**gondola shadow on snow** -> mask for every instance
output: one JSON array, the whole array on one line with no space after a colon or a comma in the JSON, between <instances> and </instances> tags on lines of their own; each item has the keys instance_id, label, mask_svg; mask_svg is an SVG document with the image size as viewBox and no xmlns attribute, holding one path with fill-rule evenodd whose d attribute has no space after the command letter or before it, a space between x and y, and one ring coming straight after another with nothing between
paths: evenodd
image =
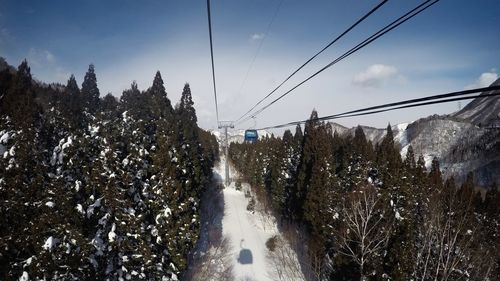
<instances>
[{"instance_id":1,"label":"gondola shadow on snow","mask_svg":"<svg viewBox=\"0 0 500 281\"><path fill-rule=\"evenodd\" d=\"M248 264L252 264L253 262L253 256L251 250L243 247L244 238L240 241L240 245L241 251L240 249L239 255L237 259L238 263L242 264L243 265Z\"/></svg>"}]
</instances>

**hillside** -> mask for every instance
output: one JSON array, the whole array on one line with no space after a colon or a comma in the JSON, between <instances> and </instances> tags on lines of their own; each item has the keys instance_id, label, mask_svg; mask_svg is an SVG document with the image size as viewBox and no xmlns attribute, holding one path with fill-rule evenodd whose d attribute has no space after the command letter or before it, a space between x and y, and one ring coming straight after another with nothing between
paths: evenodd
<instances>
[{"instance_id":1,"label":"hillside","mask_svg":"<svg viewBox=\"0 0 500 281\"><path fill-rule=\"evenodd\" d=\"M480 127L496 126L500 126L500 98L497 96L494 96L481 99L476 99L468 104L461 110L455 113L451 114L451 116L471 123ZM490 85L492 86L496 86L500 85L500 78ZM484 92L482 95L487 94L494 92L499 92L497 91Z\"/></svg>"},{"instance_id":2,"label":"hillside","mask_svg":"<svg viewBox=\"0 0 500 281\"><path fill-rule=\"evenodd\" d=\"M449 115L435 115L420 119L409 124L405 123L391 126L396 140L400 147L401 156L405 156L410 144L417 155L422 154L425 160L426 166L429 169L434 156L440 161L442 171L445 176L454 175L459 183L464 180L468 172L473 172L476 185L487 187L495 182L498 187L500 183L500 131L498 127L500 123L500 98L497 96L480 99L474 99L460 111ZM368 140L375 144L380 143L387 130L365 126L361 126ZM330 123L333 129L342 134L349 134L353 136L356 128L347 128L335 123ZM500 85L500 79L498 79L491 85Z\"/></svg>"}]
</instances>

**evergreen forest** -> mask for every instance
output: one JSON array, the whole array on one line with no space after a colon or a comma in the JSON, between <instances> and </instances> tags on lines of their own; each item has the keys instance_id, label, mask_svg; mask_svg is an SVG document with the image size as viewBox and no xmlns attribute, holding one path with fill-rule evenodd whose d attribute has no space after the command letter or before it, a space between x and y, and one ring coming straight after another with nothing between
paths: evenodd
<instances>
[{"instance_id":1,"label":"evergreen forest","mask_svg":"<svg viewBox=\"0 0 500 281\"><path fill-rule=\"evenodd\" d=\"M0 280L178 280L187 267L189 254L198 239L200 226L200 199L212 176L212 166L218 158L218 145L214 135L199 128L189 85L185 85L179 102L174 106L168 97L160 72L155 74L151 87L142 92L134 81L119 100L110 94L102 96L99 91L94 65L90 65L80 88L74 76L69 77L66 85L42 83L33 79L28 62L24 61L17 68L5 67L0 74Z\"/></svg>"},{"instance_id":2,"label":"evergreen forest","mask_svg":"<svg viewBox=\"0 0 500 281\"><path fill-rule=\"evenodd\" d=\"M405 157L401 157L389 124L384 140L376 144L367 140L362 128L358 126L353 135L339 135L328 123L319 121L317 112L313 111L303 131L299 124L293 133L289 130L285 131L282 137L266 136L256 142L232 143L230 147L230 158L242 180L250 183L259 200L264 203L266 210L277 217L281 231L285 233L289 244L297 252L301 266L307 280L498 280L500 273L500 196L496 186L491 186L487 191L475 189L472 173L460 185L452 178L443 179L437 158L433 160L430 169L426 169L424 158L415 154L410 146Z\"/></svg>"}]
</instances>

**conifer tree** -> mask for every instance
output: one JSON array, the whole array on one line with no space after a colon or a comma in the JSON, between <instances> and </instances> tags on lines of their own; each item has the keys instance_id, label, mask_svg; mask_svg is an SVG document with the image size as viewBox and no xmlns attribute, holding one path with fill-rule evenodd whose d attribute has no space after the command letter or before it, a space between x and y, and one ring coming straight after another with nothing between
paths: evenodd
<instances>
[{"instance_id":1,"label":"conifer tree","mask_svg":"<svg viewBox=\"0 0 500 281\"><path fill-rule=\"evenodd\" d=\"M80 90L77 84L75 76L72 73L71 75L67 82L66 88L66 92L71 96L76 96L80 95Z\"/></svg>"},{"instance_id":2,"label":"conifer tree","mask_svg":"<svg viewBox=\"0 0 500 281\"><path fill-rule=\"evenodd\" d=\"M407 150L406 156L403 165L404 163L405 172L408 177L413 177L415 173L416 166L415 157L414 153L413 148L410 144Z\"/></svg>"},{"instance_id":3,"label":"conifer tree","mask_svg":"<svg viewBox=\"0 0 500 281\"><path fill-rule=\"evenodd\" d=\"M22 128L26 128L33 124L38 115L39 107L35 102L35 94L32 85L32 78L29 65L25 59L19 66L16 74L13 78L11 87L7 91L2 99L2 110L5 110L6 115L12 118L16 126L21 126Z\"/></svg>"},{"instance_id":4,"label":"conifer tree","mask_svg":"<svg viewBox=\"0 0 500 281\"><path fill-rule=\"evenodd\" d=\"M436 156L432 159L431 169L428 176L430 184L435 190L441 190L443 186L443 181L439 162Z\"/></svg>"},{"instance_id":5,"label":"conifer tree","mask_svg":"<svg viewBox=\"0 0 500 281\"><path fill-rule=\"evenodd\" d=\"M400 172L401 164L401 158L398 150L395 146L393 132L390 123L387 127L386 134L378 148L377 158L377 162L381 170L381 175L384 187L389 188L393 186L398 185L399 181Z\"/></svg>"},{"instance_id":6,"label":"conifer tree","mask_svg":"<svg viewBox=\"0 0 500 281\"><path fill-rule=\"evenodd\" d=\"M150 96L149 105L152 114L152 118L157 119L163 118L167 118L169 123L173 122L172 117L172 113L173 109L170 101L167 96L167 93L165 89L163 80L160 71L157 71L154 78L152 86L149 88L148 92Z\"/></svg>"},{"instance_id":7,"label":"conifer tree","mask_svg":"<svg viewBox=\"0 0 500 281\"><path fill-rule=\"evenodd\" d=\"M89 112L94 113L98 111L99 107L99 98L100 94L97 85L97 80L95 72L94 65L90 63L88 70L85 75L81 91L82 99L84 106Z\"/></svg>"},{"instance_id":8,"label":"conifer tree","mask_svg":"<svg viewBox=\"0 0 500 281\"><path fill-rule=\"evenodd\" d=\"M68 118L71 122L73 127L77 128L82 119L82 98L80 90L78 86L75 78L73 74L72 74L67 82L65 90L65 98L67 101L61 110Z\"/></svg>"},{"instance_id":9,"label":"conifer tree","mask_svg":"<svg viewBox=\"0 0 500 281\"><path fill-rule=\"evenodd\" d=\"M312 175L312 169L318 156L316 153L317 132L320 125L317 112L313 110L310 117L305 126L303 141L301 151L302 149L301 158L298 166L297 175L297 180L292 202L293 217L296 219L303 219L303 206L307 193Z\"/></svg>"}]
</instances>

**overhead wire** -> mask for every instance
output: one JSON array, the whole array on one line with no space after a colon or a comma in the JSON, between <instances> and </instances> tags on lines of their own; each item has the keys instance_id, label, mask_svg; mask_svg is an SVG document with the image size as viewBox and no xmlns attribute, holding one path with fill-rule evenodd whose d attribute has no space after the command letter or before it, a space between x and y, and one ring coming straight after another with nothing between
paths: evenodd
<instances>
[{"instance_id":1,"label":"overhead wire","mask_svg":"<svg viewBox=\"0 0 500 281\"><path fill-rule=\"evenodd\" d=\"M281 0L278 5L267 27L266 31L263 35L263 37L260 41L260 42L251 62L247 71L245 75L242 83L237 93L238 97L241 93L245 85L249 75L258 56L259 55L262 48L264 42L268 36L271 28L275 20L284 1L285 0Z\"/></svg>"},{"instance_id":2,"label":"overhead wire","mask_svg":"<svg viewBox=\"0 0 500 281\"><path fill-rule=\"evenodd\" d=\"M261 108L242 120L239 121L238 124L246 121L249 119L254 117L293 91L322 72L349 56L363 48L376 40L399 26L405 22L419 14L441 0L427 0L392 22L369 37L354 47L310 76L290 89L280 96L265 106Z\"/></svg>"},{"instance_id":3,"label":"overhead wire","mask_svg":"<svg viewBox=\"0 0 500 281\"><path fill-rule=\"evenodd\" d=\"M213 87L215 102L216 112L216 116L217 124L219 124L218 102L217 100L216 79L214 62L213 47L212 28L211 19L210 4L210 0L207 0L207 7L208 21L209 33L210 45L211 61L212 73Z\"/></svg>"},{"instance_id":4,"label":"overhead wire","mask_svg":"<svg viewBox=\"0 0 500 281\"><path fill-rule=\"evenodd\" d=\"M491 87L486 87L460 91L443 94L429 96L422 98L413 99L379 105L345 112L321 117L314 119L320 121L330 120L348 117L351 117L367 115L395 110L421 106L450 102L478 98L483 98L493 96L500 96L500 86L489 86ZM302 124L303 124L311 120L307 119L305 120L295 121L273 126L269 126L257 129L259 130L263 130L280 128ZM479 93L483 93L478 95L470 96L472 94Z\"/></svg>"},{"instance_id":5,"label":"overhead wire","mask_svg":"<svg viewBox=\"0 0 500 281\"><path fill-rule=\"evenodd\" d=\"M377 5L373 8L367 13L359 19L347 29L339 35L333 40L319 51L310 58L304 63L295 70L285 79L276 87L269 93L261 99L252 107L234 122L237 122L248 114L276 91L292 77L303 68L318 56L335 43L368 17L385 4L389 0L383 0Z\"/></svg>"}]
</instances>

